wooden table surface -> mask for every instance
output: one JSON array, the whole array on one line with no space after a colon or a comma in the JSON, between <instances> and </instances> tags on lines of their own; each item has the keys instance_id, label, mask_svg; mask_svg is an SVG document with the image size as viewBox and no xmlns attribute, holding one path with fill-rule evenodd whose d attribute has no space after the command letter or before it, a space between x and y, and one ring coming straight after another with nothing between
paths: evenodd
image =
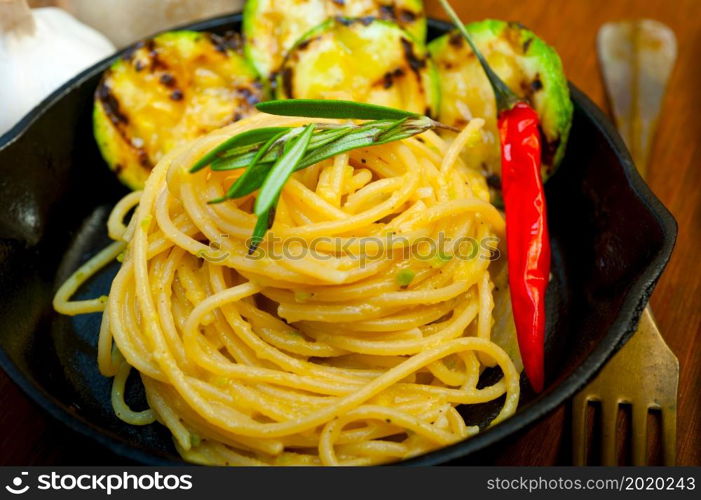
<instances>
[{"instance_id":1,"label":"wooden table surface","mask_svg":"<svg viewBox=\"0 0 701 500\"><path fill-rule=\"evenodd\" d=\"M701 65L697 62L701 49L701 0L451 0L465 22L491 17L518 21L528 26L556 48L562 57L568 78L606 110L606 100L596 59L595 40L598 28L606 21L646 17L664 22L676 32L679 46L678 60L669 85L650 164L648 181L655 193L672 212L679 223L679 237L672 259L653 296L652 305L662 334L679 359L681 368L678 431L678 465L701 465L701 254L697 245L701 244ZM119 459L54 422L33 405L4 374L0 373L0 464L98 464L121 463ZM570 463L569 416L566 404L504 447L493 460L502 465L549 465ZM435 17L445 17L435 0L426 0L428 13Z\"/></svg>"}]
</instances>

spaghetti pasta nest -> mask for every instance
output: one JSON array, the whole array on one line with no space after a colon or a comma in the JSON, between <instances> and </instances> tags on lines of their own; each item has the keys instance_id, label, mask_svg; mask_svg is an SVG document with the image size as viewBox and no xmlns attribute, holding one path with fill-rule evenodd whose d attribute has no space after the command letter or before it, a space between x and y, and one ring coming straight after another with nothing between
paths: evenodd
<instances>
[{"instance_id":1,"label":"spaghetti pasta nest","mask_svg":"<svg viewBox=\"0 0 701 500\"><path fill-rule=\"evenodd\" d=\"M207 201L220 197L241 171L188 173L188 168L202 155L233 134L257 127L302 125L304 120L259 114L208 135L170 153L154 169L143 192L129 194L115 208L107 224L115 243L85 265L57 292L55 308L69 315L104 310L98 348L100 371L114 377L113 402L117 416L133 424L147 424L157 420L169 428L181 456L192 462L225 465L370 465L404 459L463 440L480 430L466 423L457 407L503 399L504 403L493 424L515 413L519 395L519 375L510 357L491 339L493 305L489 247L480 244L465 258L455 246L432 253L420 250L439 240L480 242L501 235L505 222L491 203L484 177L460 159L481 141L482 120L475 119L449 144L432 132L400 141L347 153L295 173L282 190L271 229L255 253L248 255L249 239L257 219L251 212L255 194L216 205ZM70 297L89 275L117 256L123 261L107 299L70 302ZM124 386L131 366L140 372L150 409L132 412L123 400ZM477 384L485 367L496 365L504 375L496 383L483 387ZM128 226L124 219L136 207Z\"/></svg>"}]
</instances>

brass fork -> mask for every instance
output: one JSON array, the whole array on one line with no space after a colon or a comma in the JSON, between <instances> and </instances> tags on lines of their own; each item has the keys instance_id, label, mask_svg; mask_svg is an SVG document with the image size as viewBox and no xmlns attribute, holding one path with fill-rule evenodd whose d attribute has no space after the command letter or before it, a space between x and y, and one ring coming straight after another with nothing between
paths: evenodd
<instances>
[{"instance_id":1,"label":"brass fork","mask_svg":"<svg viewBox=\"0 0 701 500\"><path fill-rule=\"evenodd\" d=\"M652 316L651 309L646 307L636 332L619 352L610 360L595 380L575 396L573 403L573 444L575 465L585 465L587 454L587 408L590 401L601 402L602 434L602 464L607 465L617 465L616 431L618 410L621 404L630 404L632 408L632 456L634 465L645 465L647 461L647 422L649 409L661 411L664 458L665 465L673 465L675 461L676 437L677 390L679 367L678 360L663 340Z\"/></svg>"},{"instance_id":2,"label":"brass fork","mask_svg":"<svg viewBox=\"0 0 701 500\"><path fill-rule=\"evenodd\" d=\"M596 378L573 399L573 461L575 465L585 465L587 457L587 409L590 402L596 401L601 403L602 435L602 464L617 465L616 429L619 406L628 403L632 408L632 456L634 465L645 465L647 461L647 423L649 409L660 410L662 419L662 436L665 465L674 465L676 452L676 426L679 361L662 338L649 306L643 312L637 331L605 366ZM598 34L598 54L616 124L630 151L638 169L643 177L646 172L651 143L667 81L676 57L676 40L673 32L663 24L649 19L605 24Z\"/></svg>"}]
</instances>

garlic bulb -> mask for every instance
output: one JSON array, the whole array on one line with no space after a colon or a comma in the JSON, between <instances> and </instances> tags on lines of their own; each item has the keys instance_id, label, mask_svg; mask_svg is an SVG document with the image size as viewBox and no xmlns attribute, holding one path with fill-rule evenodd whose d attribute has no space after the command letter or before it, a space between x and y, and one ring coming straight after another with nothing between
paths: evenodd
<instances>
[{"instance_id":1,"label":"garlic bulb","mask_svg":"<svg viewBox=\"0 0 701 500\"><path fill-rule=\"evenodd\" d=\"M76 74L114 52L114 46L101 34L75 20L72 16L57 8L30 9L25 0L0 0L0 136L8 130L45 97Z\"/></svg>"},{"instance_id":2,"label":"garlic bulb","mask_svg":"<svg viewBox=\"0 0 701 500\"><path fill-rule=\"evenodd\" d=\"M238 12L243 4L243 0L58 0L57 5L65 9L78 19L103 33L119 48L160 31L182 24L226 13Z\"/></svg>"}]
</instances>

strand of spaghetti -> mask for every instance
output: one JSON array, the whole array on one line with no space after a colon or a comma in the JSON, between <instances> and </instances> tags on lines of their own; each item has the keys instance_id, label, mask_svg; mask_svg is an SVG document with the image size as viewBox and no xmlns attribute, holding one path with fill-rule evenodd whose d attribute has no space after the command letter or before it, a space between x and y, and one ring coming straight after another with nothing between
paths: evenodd
<instances>
[{"instance_id":1,"label":"strand of spaghetti","mask_svg":"<svg viewBox=\"0 0 701 500\"><path fill-rule=\"evenodd\" d=\"M119 364L113 362L113 339L111 333L109 322L108 304L106 307L102 317L98 339L98 357L97 355L98 369L102 375L108 377L112 377L116 375L119 368Z\"/></svg>"},{"instance_id":2,"label":"strand of spaghetti","mask_svg":"<svg viewBox=\"0 0 701 500\"><path fill-rule=\"evenodd\" d=\"M349 455L357 455L375 457L382 459L395 458L401 458L409 452L409 448L405 444L388 441L375 440L359 443L355 443L338 446L339 453Z\"/></svg>"},{"instance_id":3,"label":"strand of spaghetti","mask_svg":"<svg viewBox=\"0 0 701 500\"><path fill-rule=\"evenodd\" d=\"M460 153L464 150L467 143L471 140L475 141L479 139L480 132L486 122L480 118L476 118L469 121L468 125L458 134L450 145L442 161L440 169L442 172L446 172L458 162Z\"/></svg>"},{"instance_id":4,"label":"strand of spaghetti","mask_svg":"<svg viewBox=\"0 0 701 500\"><path fill-rule=\"evenodd\" d=\"M75 301L70 300L77 290L98 271L111 262L122 252L126 245L125 242L118 241L111 244L79 267L61 286L56 293L53 300L53 307L59 313L71 316L81 314L104 311L107 301L107 296L94 299Z\"/></svg>"},{"instance_id":5,"label":"strand of spaghetti","mask_svg":"<svg viewBox=\"0 0 701 500\"><path fill-rule=\"evenodd\" d=\"M294 178L292 178L285 184L285 196L293 200L299 200L301 204L305 206L312 211L322 219L331 220L342 220L348 218L348 214L332 203L337 196L340 205L340 191L336 193L330 193L331 201L316 193Z\"/></svg>"},{"instance_id":6,"label":"strand of spaghetti","mask_svg":"<svg viewBox=\"0 0 701 500\"><path fill-rule=\"evenodd\" d=\"M141 191L134 191L121 199L115 206L110 214L107 224L108 232L109 237L114 240L123 240L127 231L127 227L124 223L127 213L138 204L142 193Z\"/></svg>"},{"instance_id":7,"label":"strand of spaghetti","mask_svg":"<svg viewBox=\"0 0 701 500\"><path fill-rule=\"evenodd\" d=\"M137 412L131 410L125 401L124 396L126 381L130 373L131 367L128 363L123 362L117 371L113 381L111 396L111 402L117 416L124 421L133 425L147 425L153 423L156 417L153 410L149 409Z\"/></svg>"},{"instance_id":8,"label":"strand of spaghetti","mask_svg":"<svg viewBox=\"0 0 701 500\"><path fill-rule=\"evenodd\" d=\"M353 173L346 168L350 157L347 153L343 153L334 157L332 166L325 168L322 172L322 176L317 185L317 189L320 197L325 199L331 204L336 207L340 206L341 198L344 187L344 181L346 177L346 173Z\"/></svg>"}]
</instances>

